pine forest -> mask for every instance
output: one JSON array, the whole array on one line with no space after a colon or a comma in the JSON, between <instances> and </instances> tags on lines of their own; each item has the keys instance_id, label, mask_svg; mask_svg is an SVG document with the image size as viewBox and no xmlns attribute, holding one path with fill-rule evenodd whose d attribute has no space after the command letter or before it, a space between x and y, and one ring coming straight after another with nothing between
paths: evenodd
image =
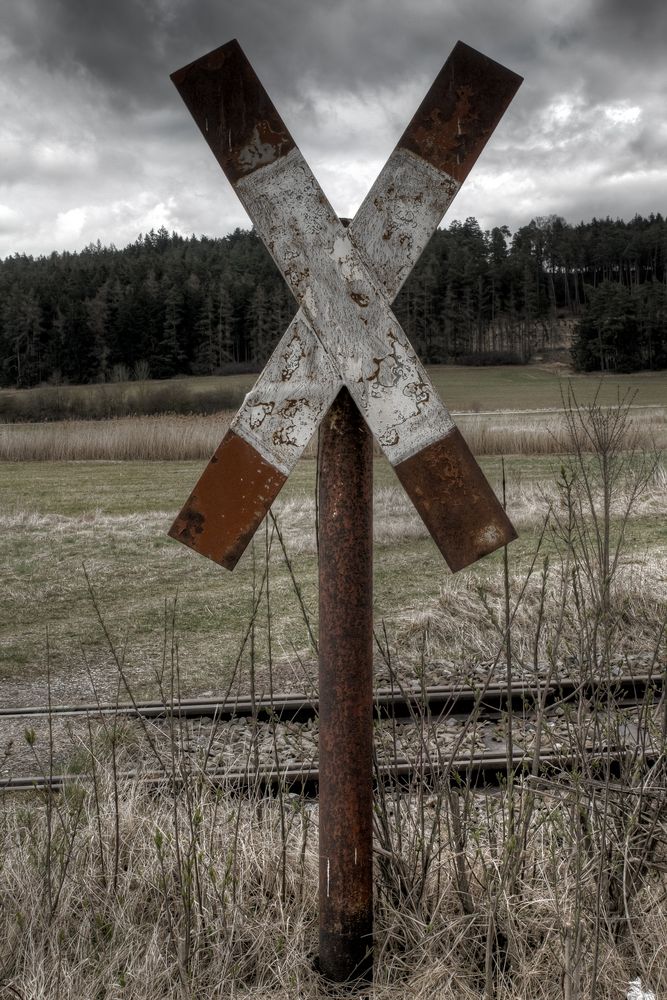
<instances>
[{"instance_id":1,"label":"pine forest","mask_svg":"<svg viewBox=\"0 0 667 1000\"><path fill-rule=\"evenodd\" d=\"M122 250L99 242L77 253L65 252L37 258L18 254L0 261L0 385L11 387L169 377L186 374L214 374L260 368L297 307L256 233L239 229L224 238L184 237L162 229L143 235ZM581 371L626 371L667 368L667 222L660 214L625 222L608 218L572 225L557 216L535 219L512 234L506 226L484 232L473 217L437 231L394 304L394 311L425 363L482 364L523 363L559 350Z\"/></svg>"}]
</instances>

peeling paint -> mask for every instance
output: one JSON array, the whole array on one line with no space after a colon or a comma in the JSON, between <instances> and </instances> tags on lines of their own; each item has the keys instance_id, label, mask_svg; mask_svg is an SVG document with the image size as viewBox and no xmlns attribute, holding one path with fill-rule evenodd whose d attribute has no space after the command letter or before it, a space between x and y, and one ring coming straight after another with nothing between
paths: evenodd
<instances>
[{"instance_id":1,"label":"peeling paint","mask_svg":"<svg viewBox=\"0 0 667 1000\"><path fill-rule=\"evenodd\" d=\"M259 429L268 415L272 414L275 405L274 401L251 404L249 417L250 425L254 430Z\"/></svg>"},{"instance_id":2,"label":"peeling paint","mask_svg":"<svg viewBox=\"0 0 667 1000\"><path fill-rule=\"evenodd\" d=\"M273 162L276 157L275 149L272 142L263 142L260 136L259 126L255 126L252 135L251 141L238 153L238 162L245 170L253 170L260 166Z\"/></svg>"},{"instance_id":3,"label":"peeling paint","mask_svg":"<svg viewBox=\"0 0 667 1000\"><path fill-rule=\"evenodd\" d=\"M396 444L382 444L388 458L394 465L442 437L454 426L450 414L433 389L429 379L386 300L386 291L371 271L342 224L336 218L298 147L292 148L286 156L240 179L235 186L259 233L271 248L276 265L283 271L312 326L327 349L376 438L383 442L392 440L391 428L402 428ZM368 388L348 374L349 359L355 357ZM387 376L378 378L378 358L392 358ZM416 216L409 211L405 216L413 226ZM387 247L380 234L379 242Z\"/></svg>"},{"instance_id":4,"label":"peeling paint","mask_svg":"<svg viewBox=\"0 0 667 1000\"><path fill-rule=\"evenodd\" d=\"M298 370L302 361L307 355L306 347L297 330L289 336L295 324L291 324L282 340L276 353L278 356L281 364L280 377L282 381L289 381ZM309 329L307 332L307 339L311 338ZM284 351L281 347L285 344Z\"/></svg>"},{"instance_id":5,"label":"peeling paint","mask_svg":"<svg viewBox=\"0 0 667 1000\"><path fill-rule=\"evenodd\" d=\"M380 446L389 447L398 444L400 436L396 427L390 427L379 439Z\"/></svg>"},{"instance_id":6,"label":"peeling paint","mask_svg":"<svg viewBox=\"0 0 667 1000\"><path fill-rule=\"evenodd\" d=\"M294 419L306 407L310 406L308 399L302 396L300 399L288 399L281 408L280 412L282 416L290 419Z\"/></svg>"},{"instance_id":7,"label":"peeling paint","mask_svg":"<svg viewBox=\"0 0 667 1000\"><path fill-rule=\"evenodd\" d=\"M310 327L305 325L300 313L293 321L272 355L255 385L245 399L232 424L234 432L246 440L268 461L287 476L318 427L320 421L342 384L339 374L331 359ZM255 410L270 398L274 402L273 408L259 424L254 417Z\"/></svg>"},{"instance_id":8,"label":"peeling paint","mask_svg":"<svg viewBox=\"0 0 667 1000\"><path fill-rule=\"evenodd\" d=\"M435 168L410 151L398 148L392 154L359 210L350 228L350 237L374 274L384 287L389 301L393 301L411 272L438 224L451 204L461 185L449 175Z\"/></svg>"},{"instance_id":9,"label":"peeling paint","mask_svg":"<svg viewBox=\"0 0 667 1000\"><path fill-rule=\"evenodd\" d=\"M445 440L458 433L444 404L440 401L390 306L514 93L521 78L458 42L348 229L341 224L237 42L231 42L171 76L302 308L290 325L171 531L174 536L231 568L344 383L355 402L424 517L424 470L433 466L429 456L446 454ZM473 548L489 551L509 535L506 524L498 535L491 520L472 516L467 522L468 542L477 530ZM442 498L451 494L456 476L447 473L431 507L443 515ZM484 479L477 492L482 509L497 503ZM472 482L467 471L455 488L461 490ZM225 552L217 547L216 534L225 537Z\"/></svg>"},{"instance_id":10,"label":"peeling paint","mask_svg":"<svg viewBox=\"0 0 667 1000\"><path fill-rule=\"evenodd\" d=\"M394 299L461 185L459 181L408 148L418 118L416 114L361 206L346 232L339 232L330 248L352 280L350 243L384 288L389 302ZM340 357L334 358L325 350L302 310L291 324L235 420L233 429L285 474L291 470L341 386ZM309 416L297 434L283 431L280 402L283 397L279 383L295 381L311 401ZM293 147L293 141L273 108L270 130L265 117L251 129L252 143L272 145L280 155ZM308 266L297 248L289 250L290 281L298 287L306 278ZM274 397L277 404L273 414L259 424L250 416L253 404ZM347 358L346 384L367 378L353 355ZM388 447L399 443L399 433L391 423L377 434ZM451 65L457 46L428 94L437 91L440 79L456 77ZM492 111L499 119L507 99L487 99ZM318 197L327 218L335 221L335 214L320 190ZM367 308L368 297L361 290L353 288L350 294L357 297L357 305ZM487 60L476 52L472 61L481 77ZM366 388L360 387L355 397L366 412ZM307 288L305 302L311 312L317 307ZM375 408L382 411L382 398L375 394ZM361 319L365 335L370 321L365 315ZM197 106L190 103L192 113L199 122ZM483 114L472 100L471 113ZM275 241L269 237L268 246L275 254ZM233 182L236 174L222 164ZM268 100L263 94L258 101L263 106ZM409 377L406 386L421 380Z\"/></svg>"},{"instance_id":11,"label":"peeling paint","mask_svg":"<svg viewBox=\"0 0 667 1000\"><path fill-rule=\"evenodd\" d=\"M350 282L363 279L364 275L357 262L356 253L346 229L340 234L335 236L330 254L337 265L341 275L346 282ZM328 208L327 203L322 201L323 194L317 198L324 209ZM306 175L308 182L312 184L309 170Z\"/></svg>"}]
</instances>

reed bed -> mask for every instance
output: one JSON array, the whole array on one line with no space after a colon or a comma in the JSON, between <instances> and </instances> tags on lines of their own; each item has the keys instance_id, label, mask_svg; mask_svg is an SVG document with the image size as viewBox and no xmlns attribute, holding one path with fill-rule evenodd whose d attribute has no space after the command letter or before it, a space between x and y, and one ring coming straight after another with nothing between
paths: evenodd
<instances>
[{"instance_id":1,"label":"reed bed","mask_svg":"<svg viewBox=\"0 0 667 1000\"><path fill-rule=\"evenodd\" d=\"M503 411L475 414L461 413L455 415L456 422L475 455L537 455L564 454L570 450L571 438L566 410L534 410L530 411ZM667 408L656 406L631 408L625 432L627 445L638 450L664 449L667 445ZM584 450L594 451L593 443L589 442Z\"/></svg>"},{"instance_id":2,"label":"reed bed","mask_svg":"<svg viewBox=\"0 0 667 1000\"><path fill-rule=\"evenodd\" d=\"M100 421L63 421L44 423L20 423L0 425L0 461L124 461L131 460L154 461L171 461L204 459L210 457L228 428L233 416L232 411L224 411L211 416L187 416L167 415L119 418Z\"/></svg>"},{"instance_id":3,"label":"reed bed","mask_svg":"<svg viewBox=\"0 0 667 1000\"><path fill-rule=\"evenodd\" d=\"M213 453L235 414L229 410L206 416L165 414L88 421L71 420L43 423L22 423L0 424L0 461L77 461L108 460L178 461L206 459ZM566 453L569 446L567 422L564 411L501 411L492 413L456 414L454 418L475 455L548 455ZM667 449L667 408L653 406L632 408L627 430L628 442L640 450ZM316 439L306 449L306 457L315 457Z\"/></svg>"}]
</instances>

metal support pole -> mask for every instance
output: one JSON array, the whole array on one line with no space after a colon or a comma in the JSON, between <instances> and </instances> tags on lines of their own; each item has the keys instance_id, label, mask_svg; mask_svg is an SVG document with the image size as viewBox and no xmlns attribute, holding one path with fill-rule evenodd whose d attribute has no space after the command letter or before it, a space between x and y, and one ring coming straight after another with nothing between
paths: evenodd
<instances>
[{"instance_id":1,"label":"metal support pole","mask_svg":"<svg viewBox=\"0 0 667 1000\"><path fill-rule=\"evenodd\" d=\"M343 387L321 424L319 459L319 667L320 729L319 844L320 970L326 978L338 982L372 978L373 890L372 855L372 669L373 653L372 602L372 437L349 393Z\"/></svg>"}]
</instances>

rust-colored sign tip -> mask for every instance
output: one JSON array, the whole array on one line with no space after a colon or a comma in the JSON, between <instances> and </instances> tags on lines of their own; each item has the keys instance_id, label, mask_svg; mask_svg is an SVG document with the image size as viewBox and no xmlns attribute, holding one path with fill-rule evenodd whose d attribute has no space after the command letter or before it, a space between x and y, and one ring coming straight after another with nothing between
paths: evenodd
<instances>
[{"instance_id":1,"label":"rust-colored sign tip","mask_svg":"<svg viewBox=\"0 0 667 1000\"><path fill-rule=\"evenodd\" d=\"M522 77L459 40L452 51L398 144L402 148L407 149L460 182L467 176L522 82Z\"/></svg>"},{"instance_id":2,"label":"rust-colored sign tip","mask_svg":"<svg viewBox=\"0 0 667 1000\"><path fill-rule=\"evenodd\" d=\"M232 53L244 55L237 39L233 39L219 46L202 56L171 73L170 78L177 87L181 79L189 73L194 67L205 66L209 69L220 69Z\"/></svg>"},{"instance_id":3,"label":"rust-colored sign tip","mask_svg":"<svg viewBox=\"0 0 667 1000\"><path fill-rule=\"evenodd\" d=\"M270 464L247 442L232 431L228 431L168 533L172 537L231 571L235 566L286 480L286 476Z\"/></svg>"},{"instance_id":4,"label":"rust-colored sign tip","mask_svg":"<svg viewBox=\"0 0 667 1000\"><path fill-rule=\"evenodd\" d=\"M516 532L458 429L454 428L449 434L394 467L398 477L430 532L452 572L458 571L516 539Z\"/></svg>"},{"instance_id":5,"label":"rust-colored sign tip","mask_svg":"<svg viewBox=\"0 0 667 1000\"><path fill-rule=\"evenodd\" d=\"M171 78L208 144L229 180L233 183L262 166L275 161L295 147L295 143L249 62L238 42L234 39L171 74Z\"/></svg>"}]
</instances>

